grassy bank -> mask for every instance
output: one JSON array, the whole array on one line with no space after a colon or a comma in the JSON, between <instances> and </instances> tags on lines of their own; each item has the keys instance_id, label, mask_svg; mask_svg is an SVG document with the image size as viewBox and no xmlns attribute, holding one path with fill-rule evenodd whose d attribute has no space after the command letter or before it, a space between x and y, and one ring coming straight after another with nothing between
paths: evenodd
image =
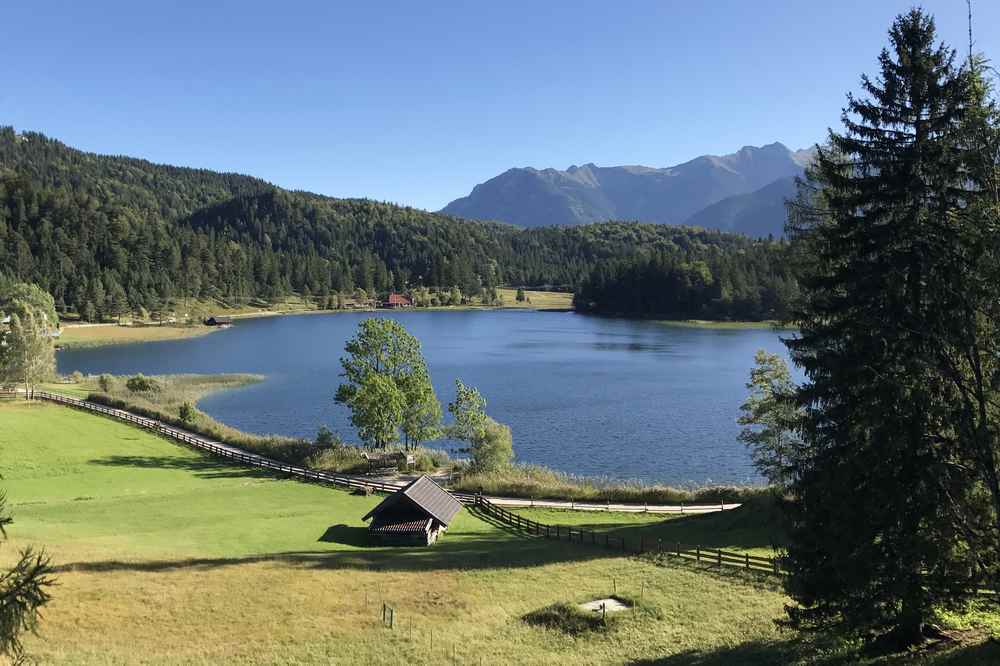
<instances>
[{"instance_id":1,"label":"grassy bank","mask_svg":"<svg viewBox=\"0 0 1000 666\"><path fill-rule=\"evenodd\" d=\"M520 302L516 301L517 289L501 288L497 289L502 299L504 308L527 309L543 309L570 310L573 306L573 293L525 290L526 301Z\"/></svg>"},{"instance_id":2,"label":"grassy bank","mask_svg":"<svg viewBox=\"0 0 1000 666\"><path fill-rule=\"evenodd\" d=\"M743 502L768 492L765 488L753 486L710 486L686 489L664 485L599 479L568 474L535 465L517 465L497 472L461 475L454 485L455 489L471 492L481 491L486 494L511 497L542 499L563 499L583 502L644 503L657 504Z\"/></svg>"},{"instance_id":3,"label":"grassy bank","mask_svg":"<svg viewBox=\"0 0 1000 666\"><path fill-rule=\"evenodd\" d=\"M261 376L230 374L226 375L178 375L153 377L159 390L139 393L129 391L126 385L127 377L114 377L109 392L101 392L95 377L89 377L77 384L51 385L48 389L148 416L281 461L339 473L364 473L368 463L361 458L361 449L341 443L331 448L319 449L312 442L280 435L258 435L244 432L220 422L196 408L188 421L181 420L180 411L185 402L194 406L200 398L214 391L237 388L261 381ZM695 488L680 488L664 485L617 481L577 476L534 465L518 465L495 472L458 475L452 487L457 490L509 497L642 504L658 504L743 502L767 493L765 488L753 486L710 486ZM413 452L416 458L415 471L452 471L456 465L444 451L423 446Z\"/></svg>"},{"instance_id":4,"label":"grassy bank","mask_svg":"<svg viewBox=\"0 0 1000 666\"><path fill-rule=\"evenodd\" d=\"M193 338L210 333L219 329L202 325L184 326L165 325L161 326L121 326L109 324L105 325L75 325L70 324L62 326L58 345L66 349L122 344Z\"/></svg>"},{"instance_id":5,"label":"grassy bank","mask_svg":"<svg viewBox=\"0 0 1000 666\"><path fill-rule=\"evenodd\" d=\"M624 538L631 543L638 542L640 535L647 544L661 543L665 547L677 543L729 550L767 557L775 556L786 544L786 538L776 500L773 496L763 494L732 510L700 515L672 515L665 519L663 514L576 511L539 508L512 509L516 513L545 524L568 525Z\"/></svg>"},{"instance_id":6,"label":"grassy bank","mask_svg":"<svg viewBox=\"0 0 1000 666\"><path fill-rule=\"evenodd\" d=\"M0 564L10 564L20 546L44 546L60 569L52 603L46 607L39 635L27 639L28 650L41 664L254 664L277 663L324 664L734 664L995 663L1000 653L979 628L944 650L892 660L867 659L852 645L816 643L779 630L774 623L788 599L773 586L688 566L663 566L571 544L520 537L463 509L441 541L430 548L369 548L361 518L379 499L273 477L210 458L125 424L56 405L0 401L0 468L16 522L9 529L12 542L0 552ZM613 594L635 601L651 611L618 617L607 629L575 632L561 620L568 605ZM381 624L382 602L395 608L396 624L391 630ZM596 518L591 514L560 513L563 522Z\"/></svg>"},{"instance_id":7,"label":"grassy bank","mask_svg":"<svg viewBox=\"0 0 1000 666\"><path fill-rule=\"evenodd\" d=\"M361 456L361 449L338 442L332 447L319 447L312 441L280 435L260 435L244 432L218 421L197 408L197 401L212 392L241 388L264 380L260 375L242 374L150 376L156 390L136 392L127 389L127 377L111 377L108 391L102 391L96 377L87 377L78 383L50 385L48 389L75 397L89 400L164 421L171 424L276 460L326 471L345 473L362 473L367 471L367 463ZM450 461L446 453L431 449L419 448L412 452L416 459L413 469L417 471L431 471L450 467ZM193 407L186 421L181 415L184 404Z\"/></svg>"}]
</instances>

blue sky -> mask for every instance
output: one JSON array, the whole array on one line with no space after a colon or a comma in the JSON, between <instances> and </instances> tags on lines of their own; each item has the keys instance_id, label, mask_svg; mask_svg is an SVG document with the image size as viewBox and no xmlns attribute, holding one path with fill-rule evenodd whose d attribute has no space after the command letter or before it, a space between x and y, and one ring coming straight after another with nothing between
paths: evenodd
<instances>
[{"instance_id":1,"label":"blue sky","mask_svg":"<svg viewBox=\"0 0 1000 666\"><path fill-rule=\"evenodd\" d=\"M282 186L338 196L366 196L435 210L485 180L513 166L558 167L584 163L668 166L705 153L723 153L778 140L795 149L812 144L837 122L846 90L856 90L861 72L872 72L893 16L914 4L895 0L840 0L828 3L768 0L659 1L347 2L53 2L36 0L8 4L2 11L0 123L40 131L84 150L138 156L160 162L255 174ZM967 47L965 0L933 0L922 5L936 15L940 36L964 53ZM1000 2L976 0L977 48L1000 61Z\"/></svg>"}]
</instances>

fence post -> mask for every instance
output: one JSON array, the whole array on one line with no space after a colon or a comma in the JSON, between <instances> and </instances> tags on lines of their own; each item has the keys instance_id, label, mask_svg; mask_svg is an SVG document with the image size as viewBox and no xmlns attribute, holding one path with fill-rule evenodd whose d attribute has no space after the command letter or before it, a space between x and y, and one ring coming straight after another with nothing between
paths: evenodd
<instances>
[{"instance_id":1,"label":"fence post","mask_svg":"<svg viewBox=\"0 0 1000 666\"><path fill-rule=\"evenodd\" d=\"M696 562L700 563L700 546L696 546Z\"/></svg>"},{"instance_id":2,"label":"fence post","mask_svg":"<svg viewBox=\"0 0 1000 666\"><path fill-rule=\"evenodd\" d=\"M717 549L717 566L721 568L722 564L722 553L721 549Z\"/></svg>"},{"instance_id":3,"label":"fence post","mask_svg":"<svg viewBox=\"0 0 1000 666\"><path fill-rule=\"evenodd\" d=\"M745 554L745 566L748 570L750 567L749 554Z\"/></svg>"}]
</instances>

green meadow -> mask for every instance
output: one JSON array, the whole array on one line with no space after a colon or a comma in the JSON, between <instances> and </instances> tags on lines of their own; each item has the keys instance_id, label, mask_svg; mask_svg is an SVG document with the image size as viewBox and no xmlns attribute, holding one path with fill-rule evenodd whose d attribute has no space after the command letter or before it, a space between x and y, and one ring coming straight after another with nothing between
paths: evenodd
<instances>
[{"instance_id":1,"label":"green meadow","mask_svg":"<svg viewBox=\"0 0 1000 666\"><path fill-rule=\"evenodd\" d=\"M380 499L274 477L217 461L131 426L54 405L0 402L0 469L15 521L0 554L1 563L10 563L21 546L43 546L59 569L58 582L37 634L26 642L32 657L43 664L328 664L443 664L688 664L855 663L853 646L822 646L802 641L774 625L787 599L773 582L686 565L664 566L576 545L526 538L463 509L442 541L429 548L370 548L361 518ZM620 618L605 629L580 633L524 622L523 616L557 604L573 604L614 593L641 598L643 611ZM706 538L722 517L663 518L536 511L533 518L622 530L707 530ZM975 642L926 657L939 663L973 663L998 656L988 643ZM747 535L732 529L719 545L757 547ZM394 628L381 624L383 602L396 610Z\"/></svg>"}]
</instances>

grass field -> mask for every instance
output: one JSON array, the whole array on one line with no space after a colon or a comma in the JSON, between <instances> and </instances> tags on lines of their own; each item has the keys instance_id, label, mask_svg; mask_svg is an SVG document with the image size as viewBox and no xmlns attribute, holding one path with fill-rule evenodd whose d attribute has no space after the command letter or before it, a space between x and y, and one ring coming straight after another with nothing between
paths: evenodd
<instances>
[{"instance_id":1,"label":"grass field","mask_svg":"<svg viewBox=\"0 0 1000 666\"><path fill-rule=\"evenodd\" d=\"M74 348L180 339L195 337L207 334L217 329L205 326L127 326L107 325L91 326L89 325L63 325L58 344L66 348Z\"/></svg>"},{"instance_id":2,"label":"grass field","mask_svg":"<svg viewBox=\"0 0 1000 666\"><path fill-rule=\"evenodd\" d=\"M444 539L431 548L368 548L360 518L378 499L272 477L216 461L130 426L54 405L0 402L0 468L15 520L0 560L9 564L18 546L44 545L60 569L52 603L46 608L40 634L26 643L40 663L78 664L173 663L518 664L691 664L854 663L852 653L797 641L773 625L787 599L770 584L683 567L663 567L574 545L524 539L463 510ZM658 612L624 619L608 631L576 635L524 623L521 616L550 605L607 595L616 589L620 594L638 595ZM973 645L941 656L939 663L973 663L998 656L989 646ZM396 628L383 628L380 622L382 601L396 608ZM610 522L630 528L656 529L644 522L611 515ZM560 522L595 520L592 515L565 513Z\"/></svg>"},{"instance_id":3,"label":"grass field","mask_svg":"<svg viewBox=\"0 0 1000 666\"><path fill-rule=\"evenodd\" d=\"M772 558L785 543L785 536L779 524L776 506L764 497L733 510L708 514L683 516L671 515L666 519L660 514L571 511L556 509L514 509L516 513L545 524L570 525L624 538L630 543L638 543L641 534L646 544L662 543L666 547L676 542L710 548L718 548Z\"/></svg>"},{"instance_id":4,"label":"grass field","mask_svg":"<svg viewBox=\"0 0 1000 666\"><path fill-rule=\"evenodd\" d=\"M546 309L572 309L573 293L535 291L526 290L525 294L527 298L527 302L517 302L516 297L516 289L500 288L498 291L503 301L504 307L511 308Z\"/></svg>"}]
</instances>

